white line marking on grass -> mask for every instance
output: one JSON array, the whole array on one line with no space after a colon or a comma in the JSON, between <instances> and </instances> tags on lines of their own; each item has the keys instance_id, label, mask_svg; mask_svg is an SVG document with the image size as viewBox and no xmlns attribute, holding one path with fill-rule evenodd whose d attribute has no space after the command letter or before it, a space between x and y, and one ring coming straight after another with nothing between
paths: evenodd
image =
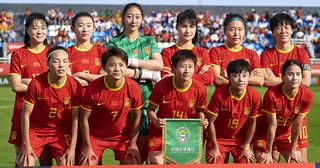
<instances>
[{"instance_id":1,"label":"white line marking on grass","mask_svg":"<svg viewBox=\"0 0 320 168\"><path fill-rule=\"evenodd\" d=\"M12 108L14 106L0 106L0 109L8 108Z\"/></svg>"}]
</instances>

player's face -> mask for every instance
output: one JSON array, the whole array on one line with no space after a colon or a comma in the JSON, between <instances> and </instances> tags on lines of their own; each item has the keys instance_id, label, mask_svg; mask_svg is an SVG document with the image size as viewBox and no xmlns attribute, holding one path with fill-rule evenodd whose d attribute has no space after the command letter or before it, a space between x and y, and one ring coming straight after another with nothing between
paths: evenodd
<instances>
[{"instance_id":1,"label":"player's face","mask_svg":"<svg viewBox=\"0 0 320 168\"><path fill-rule=\"evenodd\" d=\"M285 87L292 89L298 88L301 83L302 79L302 72L300 67L296 65L290 65L292 66L288 67L286 71L284 76L282 76L282 79L284 82Z\"/></svg>"},{"instance_id":2,"label":"player's face","mask_svg":"<svg viewBox=\"0 0 320 168\"><path fill-rule=\"evenodd\" d=\"M180 81L189 81L192 77L194 73L194 65L195 67L193 60L191 59L184 59L186 60L182 60L177 63L177 67L175 68L174 66L173 71L175 73L176 79L178 79Z\"/></svg>"},{"instance_id":3,"label":"player's face","mask_svg":"<svg viewBox=\"0 0 320 168\"><path fill-rule=\"evenodd\" d=\"M229 77L229 81L232 88L239 90L243 90L248 84L250 74L248 73L250 72L243 71L240 73L232 73L227 77Z\"/></svg>"},{"instance_id":4,"label":"player's face","mask_svg":"<svg viewBox=\"0 0 320 168\"><path fill-rule=\"evenodd\" d=\"M122 59L118 57L113 56L109 58L108 59L104 69L107 73L109 77L113 78L115 80L123 79L122 78L126 69L126 63Z\"/></svg>"},{"instance_id":5,"label":"player's face","mask_svg":"<svg viewBox=\"0 0 320 168\"><path fill-rule=\"evenodd\" d=\"M58 51L51 56L50 56L48 64L49 68L50 74L57 77L63 77L67 74L68 66L69 68L69 63L68 54L64 51Z\"/></svg>"},{"instance_id":6,"label":"player's face","mask_svg":"<svg viewBox=\"0 0 320 168\"><path fill-rule=\"evenodd\" d=\"M83 16L81 17L80 17L76 20L75 24L72 28L76 35L77 41L84 42L90 40L94 31L95 31L95 27L91 17Z\"/></svg>"},{"instance_id":7,"label":"player's face","mask_svg":"<svg viewBox=\"0 0 320 168\"><path fill-rule=\"evenodd\" d=\"M275 36L276 43L290 43L292 32L293 34L291 25L285 24L281 24L283 25L278 25L278 26L274 28L273 32L274 38Z\"/></svg>"},{"instance_id":8,"label":"player's face","mask_svg":"<svg viewBox=\"0 0 320 168\"><path fill-rule=\"evenodd\" d=\"M177 26L177 30L179 39L179 41L187 42L189 41L193 41L191 40L195 37L196 29L196 25L192 24L189 22L185 21L185 22Z\"/></svg>"},{"instance_id":9,"label":"player's face","mask_svg":"<svg viewBox=\"0 0 320 168\"><path fill-rule=\"evenodd\" d=\"M36 45L37 44L43 43L47 36L47 27L45 21L38 19L34 20L33 21L30 25L29 28L26 29L26 31L29 36L29 42Z\"/></svg>"},{"instance_id":10,"label":"player's face","mask_svg":"<svg viewBox=\"0 0 320 168\"><path fill-rule=\"evenodd\" d=\"M137 7L133 6L134 7L130 7L125 14L124 18L124 22L125 30L130 32L137 31L138 31L139 28L142 22L143 18L141 11Z\"/></svg>"},{"instance_id":11,"label":"player's face","mask_svg":"<svg viewBox=\"0 0 320 168\"><path fill-rule=\"evenodd\" d=\"M244 39L245 35L245 25L239 20L234 20L229 23L228 24L225 30L225 34L227 38L227 43L231 46L241 45Z\"/></svg>"}]
</instances>

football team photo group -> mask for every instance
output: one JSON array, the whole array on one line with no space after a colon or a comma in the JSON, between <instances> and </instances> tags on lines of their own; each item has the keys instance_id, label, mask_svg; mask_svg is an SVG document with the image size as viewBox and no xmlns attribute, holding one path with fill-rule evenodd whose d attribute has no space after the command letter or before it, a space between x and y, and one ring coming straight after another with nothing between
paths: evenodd
<instances>
[{"instance_id":1,"label":"football team photo group","mask_svg":"<svg viewBox=\"0 0 320 168\"><path fill-rule=\"evenodd\" d=\"M144 23L145 14L142 6L136 2L123 5L120 17L122 27L118 33L111 38L103 45L93 42L93 37L97 28L95 18L90 12L79 12L70 17L71 30L76 40L74 44L67 47L50 43L48 39L50 19L42 12L33 11L27 16L23 24L24 33L23 38L24 46L13 51L11 56L9 77L11 89L15 95L11 126L3 129L8 129L10 133L7 137L15 157L15 166L69 166L108 165L103 155L107 149L112 151L114 157L107 160L117 160L121 165L158 164L173 164L166 159L164 129L169 119L197 119L200 132L200 145L202 152L200 158L190 163L198 164L259 163L263 164L284 162L291 163L308 163L309 130L313 129L308 122L308 115L314 102L314 93L310 88L312 76L310 53L306 48L291 42L297 26L296 19L287 12L276 12L271 15L267 22L274 44L258 52L244 44L249 30L247 17L234 11L227 11L220 23L222 28L220 32L224 41L221 45L206 47L199 45L200 25L206 25L199 18L196 9L180 10L171 22L174 23L174 43L160 49L158 39L144 33L141 27ZM260 93L259 88L265 88L265 93Z\"/></svg>"}]
</instances>

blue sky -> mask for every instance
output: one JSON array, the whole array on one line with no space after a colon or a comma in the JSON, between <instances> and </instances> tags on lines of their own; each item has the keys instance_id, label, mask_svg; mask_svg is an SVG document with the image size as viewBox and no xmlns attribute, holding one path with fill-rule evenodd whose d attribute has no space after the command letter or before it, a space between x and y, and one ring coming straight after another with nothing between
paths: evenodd
<instances>
[{"instance_id":1,"label":"blue sky","mask_svg":"<svg viewBox=\"0 0 320 168\"><path fill-rule=\"evenodd\" d=\"M124 4L132 2L136 2L145 5L201 5L213 5L218 6L216 5L227 6L291 6L314 7L320 7L320 0L94 0L95 3L92 3L92 1L88 0L44 0L0 0L0 3L41 3L66 4Z\"/></svg>"}]
</instances>

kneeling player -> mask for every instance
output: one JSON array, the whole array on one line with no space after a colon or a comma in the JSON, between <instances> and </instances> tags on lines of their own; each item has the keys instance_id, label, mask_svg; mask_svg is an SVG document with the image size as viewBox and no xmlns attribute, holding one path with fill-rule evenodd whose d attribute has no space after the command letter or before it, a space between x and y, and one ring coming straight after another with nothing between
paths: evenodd
<instances>
[{"instance_id":1,"label":"kneeling player","mask_svg":"<svg viewBox=\"0 0 320 168\"><path fill-rule=\"evenodd\" d=\"M165 124L164 118L200 118L202 127L207 127L208 122L205 118L204 110L206 105L206 89L205 85L198 81L193 79L194 69L197 59L193 52L186 50L180 50L175 52L171 60L173 67L174 76L165 78L156 84L149 99L148 116L151 121L148 138L149 144L148 148L149 152L149 160L151 164L163 164L162 141L162 130L160 127ZM159 107L158 112L155 112L158 105Z\"/></svg>"},{"instance_id":2,"label":"kneeling player","mask_svg":"<svg viewBox=\"0 0 320 168\"><path fill-rule=\"evenodd\" d=\"M250 147L250 144L255 131L256 123L256 118L260 115L259 111L260 103L260 97L259 93L248 86L248 83L251 69L249 63L243 59L230 62L227 67L227 70L229 85L219 87L214 93L208 106L209 124L209 134L207 140L207 154L206 159L208 163L224 163L225 158L230 151L236 163L248 163L253 161L254 155Z\"/></svg>"},{"instance_id":3,"label":"kneeling player","mask_svg":"<svg viewBox=\"0 0 320 168\"><path fill-rule=\"evenodd\" d=\"M45 146L49 148L51 155L56 161L58 166L73 165L74 163L74 155L77 136L79 107L81 99L80 83L79 83L72 77L67 74L69 63L68 58L68 54L65 48L58 46L50 49L47 55L49 71L38 76L32 80L28 88L26 96L24 98L24 103L21 118L22 142L20 157L18 162L20 166L35 166L36 157L39 157Z\"/></svg>"},{"instance_id":4,"label":"kneeling player","mask_svg":"<svg viewBox=\"0 0 320 168\"><path fill-rule=\"evenodd\" d=\"M102 58L103 69L107 72L106 76L96 79L89 84L82 100L80 113L81 117L80 123L83 142L82 151L80 157L80 165L97 165L99 159L101 159L104 150L108 148L113 150L115 154L115 159L120 161L120 164L140 164L140 154L136 143L140 127L141 109L143 104L139 85L133 80L123 76L127 66L128 60L127 54L122 49L116 48L110 48L107 52L103 53ZM128 116L131 109L133 112L133 122L130 121Z\"/></svg>"},{"instance_id":5,"label":"kneeling player","mask_svg":"<svg viewBox=\"0 0 320 168\"><path fill-rule=\"evenodd\" d=\"M311 90L301 84L303 71L301 64L297 61L293 60L287 60L282 67L282 83L272 88L269 88L264 97L263 107L262 111L265 115L260 118L259 122L253 142L257 161L261 163L271 163L277 160L278 157L272 156L273 150L278 150L284 157L287 162L305 162L301 155L298 143L298 138L304 117L309 112L312 102L314 96ZM264 133L266 129L268 133Z\"/></svg>"}]
</instances>

